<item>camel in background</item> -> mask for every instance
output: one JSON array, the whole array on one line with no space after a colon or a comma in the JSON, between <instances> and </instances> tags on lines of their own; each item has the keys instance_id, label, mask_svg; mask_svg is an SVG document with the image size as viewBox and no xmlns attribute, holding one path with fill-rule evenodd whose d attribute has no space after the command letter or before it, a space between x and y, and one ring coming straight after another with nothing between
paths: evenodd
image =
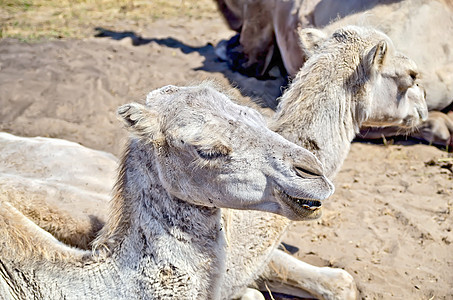
<instances>
[{"instance_id":1,"label":"camel in background","mask_svg":"<svg viewBox=\"0 0 453 300\"><path fill-rule=\"evenodd\" d=\"M289 1L273 0L249 1L217 0L218 6L230 27L241 34L226 43L221 43L216 51L220 56L229 62L233 69L252 76L265 76L271 67L272 58L279 57L289 77L294 77L307 58L298 41L297 27L307 28L312 27L323 29L328 34L341 27L350 24L373 26L389 35L398 49L416 62L420 71L420 82L426 90L426 101L430 111L429 118L414 132L408 134L438 145L453 149L453 112L447 113L453 109L453 59L452 55L453 41L447 37L453 33L453 3L447 0L366 0L341 1L329 0L293 0ZM377 138L407 133L399 127L375 128L365 127L360 136L367 138Z\"/></svg>"},{"instance_id":2,"label":"camel in background","mask_svg":"<svg viewBox=\"0 0 453 300\"><path fill-rule=\"evenodd\" d=\"M339 170L349 151L351 142L361 126L367 124L372 126L389 125L398 125L408 128L419 125L428 115L423 88L418 84L417 67L414 62L397 51L388 36L374 29L352 26L347 26L336 31L330 35L325 35L322 31L314 29L300 30L300 41L308 59L282 97L276 113L270 121L270 128L289 140L313 152L323 164L327 176L332 179ZM245 283L251 278L259 276L263 282L271 282L276 290L296 295L296 291L305 290L320 299L355 299L357 295L347 273L341 273L338 269L313 267L295 259L285 252L276 249L277 242L281 240L290 221L275 215L271 216L262 213L242 212L250 217L237 216L231 224L242 224L242 226L234 226L232 235L238 239L236 248L240 249L245 247L239 238L248 239L243 227L269 235L266 225L273 229L272 236L262 240L264 245L274 242L273 247L256 245L254 260L240 260L235 257L230 258L232 272L226 278L225 290L229 293L222 299L230 299L241 294L233 294L231 290L240 291L241 286L234 285L241 281ZM246 274L240 265L254 265L255 273ZM266 285L262 284L259 289L264 290ZM396 71L397 76L388 76Z\"/></svg>"}]
</instances>

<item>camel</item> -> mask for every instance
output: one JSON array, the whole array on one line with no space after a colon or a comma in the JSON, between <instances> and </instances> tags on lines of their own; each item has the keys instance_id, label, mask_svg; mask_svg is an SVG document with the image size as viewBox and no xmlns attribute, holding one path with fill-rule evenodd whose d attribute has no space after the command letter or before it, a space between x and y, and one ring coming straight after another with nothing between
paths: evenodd
<instances>
[{"instance_id":1,"label":"camel","mask_svg":"<svg viewBox=\"0 0 453 300\"><path fill-rule=\"evenodd\" d=\"M314 29L306 29L299 32L302 44L308 59L281 98L279 106L270 123L270 128L281 135L313 152L323 164L326 176L333 179L349 152L350 144L361 126L399 125L408 128L416 126L426 119L428 114L423 88L418 84L416 64L396 50L388 36L374 29L354 26L346 26L327 37L322 31ZM355 299L357 295L352 277L345 270L330 268L317 268L296 260L286 253L275 248L276 242L280 241L290 221L278 216L272 216L254 212L243 212L231 223L252 225L243 220L250 219L257 220L256 214L260 214L260 221L264 219L263 223L272 224L272 237L268 238L268 248L261 247L253 262L238 261L236 257L231 257L227 264L233 270L239 269L239 264L251 264L244 270L252 270L247 274L243 271L227 276L225 282L232 278L227 286L230 293L224 299L237 297L241 294L232 294L231 290L240 290L247 278L260 277L264 282L279 283L273 288L277 289L280 283L286 283L279 289L295 294L297 290L305 290L321 299ZM241 238L247 236L238 225L232 235L238 240L238 249ZM262 224L258 224L254 227L253 232L261 232L265 230Z\"/></svg>"},{"instance_id":2,"label":"camel","mask_svg":"<svg viewBox=\"0 0 453 300\"><path fill-rule=\"evenodd\" d=\"M235 69L252 76L263 76L270 70L270 57L280 55L282 64L290 77L294 77L307 58L298 42L297 27L307 28L312 27L322 29L329 33L348 24L355 24L373 26L387 34L394 42L398 49L415 61L421 71L420 82L426 89L426 99L429 110L447 112L452 109L453 101L452 71L453 61L450 53L453 46L453 41L444 38L453 27L453 2L445 0L405 0L399 1L369 0L365 1L359 0L348 1L344 3L333 0L286 1L274 0L250 1L246 0L242 1L218 0L217 4L230 27L240 33L240 37L235 37L226 44L221 43L217 52ZM428 119L428 124L423 124L421 129L407 133L399 127L386 128L378 131L367 127L362 130L361 137L370 138L398 135L402 133L442 146L453 148L453 132L450 125L452 118L438 113L432 113ZM430 123L438 124L432 127Z\"/></svg>"},{"instance_id":3,"label":"camel","mask_svg":"<svg viewBox=\"0 0 453 300\"><path fill-rule=\"evenodd\" d=\"M271 128L296 143L304 146L317 155L323 164L328 177L333 178L340 167L349 150L351 140L363 124L376 125L399 125L409 127L416 125L426 118L427 112L423 88L418 85L417 70L415 63L396 51L390 39L384 34L373 29L352 26L338 30L329 37L317 29L307 29L300 31L301 42L309 58L306 63L283 96L277 113L270 122ZM248 287L257 287L264 290L266 283L274 290L288 291L292 294L303 295L302 289L321 299L355 299L357 294L353 277L342 269L314 267L304 263L276 248L290 223L288 219L271 213L231 210L224 209L222 213L223 222L228 241L227 248L226 272L221 290L221 299L232 299L242 297ZM340 67L338 61L344 62Z\"/></svg>"},{"instance_id":4,"label":"camel","mask_svg":"<svg viewBox=\"0 0 453 300\"><path fill-rule=\"evenodd\" d=\"M254 209L278 214L297 220L309 219L318 215L322 202L333 193L333 185L322 173L322 165L310 152L286 140L266 127L263 118L254 110L233 104L228 97L216 90L211 84L206 83L198 86L184 87L167 86L147 94L147 105L132 103L121 106L117 113L132 136L120 164L118 179L107 222L93 243L92 250L88 251L67 246L29 219L15 207L7 195L2 195L0 204L1 242L0 294L7 299L81 299L218 299L226 271L225 250L228 240L221 222L221 208Z\"/></svg>"}]
</instances>

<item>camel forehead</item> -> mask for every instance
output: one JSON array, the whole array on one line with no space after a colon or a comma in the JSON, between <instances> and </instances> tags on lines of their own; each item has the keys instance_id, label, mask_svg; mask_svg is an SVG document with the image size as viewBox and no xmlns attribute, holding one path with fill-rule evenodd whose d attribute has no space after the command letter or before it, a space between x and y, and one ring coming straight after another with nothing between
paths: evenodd
<instances>
[{"instance_id":1,"label":"camel forehead","mask_svg":"<svg viewBox=\"0 0 453 300\"><path fill-rule=\"evenodd\" d=\"M256 138L266 135L266 131L272 132L261 121L257 122L255 119L248 117L247 110L237 111L239 110L231 110L227 112L223 111L216 111L200 109L196 111L185 108L177 110L173 116L165 118L162 125L167 136L180 137L185 137L186 141L205 140L229 140L237 138L241 140Z\"/></svg>"},{"instance_id":2,"label":"camel forehead","mask_svg":"<svg viewBox=\"0 0 453 300\"><path fill-rule=\"evenodd\" d=\"M348 25L343 27L342 27L335 30L333 34L337 33L343 35L345 38L357 36L361 37L363 39L375 39L380 40L384 39L390 41L391 41L389 37L384 33L383 32L371 27L361 26L352 25Z\"/></svg>"},{"instance_id":3,"label":"camel forehead","mask_svg":"<svg viewBox=\"0 0 453 300\"><path fill-rule=\"evenodd\" d=\"M415 61L414 61L405 55L399 52L396 52L394 58L395 63L400 67L404 69L409 69L417 72L418 68L416 64Z\"/></svg>"},{"instance_id":4,"label":"camel forehead","mask_svg":"<svg viewBox=\"0 0 453 300\"><path fill-rule=\"evenodd\" d=\"M369 27L357 26L353 25L349 25L337 29L332 33L331 38L338 42L346 43L358 44L362 44L366 46L372 46L376 44L381 41L386 41L390 50L394 52L394 46L392 40L384 33L374 28Z\"/></svg>"},{"instance_id":5,"label":"camel forehead","mask_svg":"<svg viewBox=\"0 0 453 300\"><path fill-rule=\"evenodd\" d=\"M386 62L387 67L393 68L396 75L403 73L407 73L408 70L417 72L418 68L415 62L402 53L396 50L392 40L384 33L374 28L357 26L350 25L343 28L344 29L337 30L341 32L343 30L354 36L351 40L357 38L363 42L366 48L372 47L381 41L386 41L387 45L387 52L390 59Z\"/></svg>"},{"instance_id":6,"label":"camel forehead","mask_svg":"<svg viewBox=\"0 0 453 300\"><path fill-rule=\"evenodd\" d=\"M167 127L181 127L193 126L200 127L206 124L213 124L226 127L240 123L255 127L266 127L263 117L253 109L235 104L224 94L215 89L209 83L205 83L198 86L186 87L167 86L154 91L147 95L146 105L159 111L161 116L165 116L164 122Z\"/></svg>"}]
</instances>

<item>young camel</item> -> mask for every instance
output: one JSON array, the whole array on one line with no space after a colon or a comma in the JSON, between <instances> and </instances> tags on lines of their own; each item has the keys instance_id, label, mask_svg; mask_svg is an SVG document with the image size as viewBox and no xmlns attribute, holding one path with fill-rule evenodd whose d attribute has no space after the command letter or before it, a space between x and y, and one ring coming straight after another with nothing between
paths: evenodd
<instances>
[{"instance_id":1,"label":"young camel","mask_svg":"<svg viewBox=\"0 0 453 300\"><path fill-rule=\"evenodd\" d=\"M8 299L218 299L225 271L225 232L222 228L220 208L253 209L276 213L295 219L303 219L316 216L321 202L332 194L333 186L322 174L322 166L313 154L267 129L262 118L256 111L233 104L228 98L206 83L200 86L185 88L167 86L149 94L146 106L134 103L121 106L117 112L132 135L120 165L119 175L108 221L95 241L91 251L72 248L60 242L16 209L5 196L0 199L0 228L2 239L0 246L0 295Z\"/></svg>"},{"instance_id":2,"label":"young camel","mask_svg":"<svg viewBox=\"0 0 453 300\"><path fill-rule=\"evenodd\" d=\"M330 32L345 25L356 24L365 24L376 27L384 32L394 41L398 48L416 62L423 75L419 78L426 91L426 99L429 110L428 122L422 124L419 130L409 133L409 135L442 146L453 147L453 130L451 126L453 120L451 116L436 111L449 112L453 107L452 93L453 89L453 61L452 56L453 40L444 38L453 32L453 2L449 0L350 0L346 1L328 0L215 0L222 14L230 28L237 31L240 35L218 45L217 50L219 56L230 64L232 68L252 76L266 76L273 56L280 56L282 65L290 77L294 77L307 59L298 42L297 27L307 28L314 27ZM372 128L367 127L362 130L364 138L381 138L385 136L401 135L402 131L400 127Z\"/></svg>"},{"instance_id":3,"label":"young camel","mask_svg":"<svg viewBox=\"0 0 453 300\"><path fill-rule=\"evenodd\" d=\"M280 105L269 127L289 140L312 151L322 161L327 177L333 178L341 166L349 151L351 142L362 125L376 126L397 125L409 128L416 126L428 116L423 89L418 85L416 64L395 50L391 40L385 34L373 29L354 26L348 26L334 32L331 36L325 36L323 32L315 29L305 29L300 32L302 44L309 58L281 98ZM342 269L319 268L308 265L296 259L276 248L291 221L281 217L262 213L241 211L233 212L231 234L234 240L230 241L230 247L240 249L235 252L241 254L246 246L242 241L249 232L261 233L266 232L266 237L247 260L239 260L236 255L228 258L227 265L231 271L225 279L223 299L228 299L240 296L245 285L251 284L250 279L260 277L265 281L277 283L285 282L286 286L274 286L274 290L288 291L297 295L297 290L305 290L321 299L355 299L357 295L352 277ZM264 224L272 224L272 231L266 228Z\"/></svg>"},{"instance_id":4,"label":"young camel","mask_svg":"<svg viewBox=\"0 0 453 300\"><path fill-rule=\"evenodd\" d=\"M306 52L310 57L282 98L279 109L272 122L272 128L294 142L299 143L313 151L323 163L329 177L334 177L348 153L351 141L360 126L366 123L370 125L387 125L396 124L410 127L418 124L420 120L426 118L427 111L423 91L417 84L417 71L414 63L396 51L388 37L381 33L372 29L356 27L347 27L337 31L328 37L318 30L301 30L301 42ZM271 283L287 282L285 286L275 286L274 289L296 288L290 292L296 294L305 289L322 299L354 299L356 295L355 285L352 277L345 270L329 268L319 268L308 265L276 249L290 221L274 214L243 211L224 210L223 215L225 231L228 237L226 272L221 294L221 299L229 299L241 297L246 287L254 285L254 281L260 277ZM279 274L287 274L284 279ZM250 239L252 233L254 238Z\"/></svg>"}]
</instances>

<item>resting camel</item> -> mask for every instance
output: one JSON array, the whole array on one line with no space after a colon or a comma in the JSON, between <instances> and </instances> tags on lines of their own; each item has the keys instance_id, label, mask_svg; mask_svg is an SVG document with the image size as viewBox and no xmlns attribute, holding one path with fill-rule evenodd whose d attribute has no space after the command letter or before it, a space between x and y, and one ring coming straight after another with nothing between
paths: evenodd
<instances>
[{"instance_id":1,"label":"resting camel","mask_svg":"<svg viewBox=\"0 0 453 300\"><path fill-rule=\"evenodd\" d=\"M416 64L396 51L390 39L384 34L373 29L350 26L336 31L331 37L316 29L300 31L301 41L309 58L288 89L283 96L277 113L270 122L271 128L296 143L303 145L316 154L323 163L327 177L334 177L348 153L351 141L362 125L399 125L409 127L416 125L428 115L423 90L418 84ZM321 299L353 299L357 296L353 277L343 270L331 268L318 268L305 264L276 248L291 221L275 214L233 210L222 210L225 232L228 237L226 266L227 270L221 290L221 299L231 299L241 297L248 286L257 286L264 289L264 282L272 286L272 290L290 291L291 294L302 295L302 289ZM42 227L52 232L52 226L41 220L34 220ZM57 237L64 230L56 232ZM281 274L288 276L282 279ZM337 64L340 60L344 64ZM64 227L65 223L59 225Z\"/></svg>"},{"instance_id":2,"label":"resting camel","mask_svg":"<svg viewBox=\"0 0 453 300\"><path fill-rule=\"evenodd\" d=\"M121 106L117 112L132 136L120 164L119 173L108 219L89 251L70 247L62 243L19 211L6 193L2 195L0 205L0 228L2 239L0 246L0 295L5 299L218 299L226 271L226 235L221 222L221 208L252 209L275 213L297 220L318 216L321 202L333 193L333 185L322 173L322 165L310 152L286 140L266 127L263 118L254 110L233 104L228 98L208 84L184 88L168 86L149 93L146 105L132 103Z\"/></svg>"},{"instance_id":3,"label":"resting camel","mask_svg":"<svg viewBox=\"0 0 453 300\"><path fill-rule=\"evenodd\" d=\"M427 104L430 111L428 121L420 126L419 130L407 134L441 146L453 147L452 117L435 111L449 112L453 106L453 59L451 54L453 47L453 40L444 37L453 34L453 2L449 0L365 0L340 1L332 0L265 0L255 1L245 0L239 1L217 0L218 5L230 27L241 34L231 39L227 44L222 43L217 52L235 69L252 76L265 76L271 67L271 58L277 56L290 77L294 77L307 58L298 41L297 28L313 27L322 29L329 33L345 25L354 24L373 26L387 34L394 42L397 48L415 61L421 71L420 82L425 87ZM391 127L377 130L368 128L362 130L362 137L369 138L398 135L406 132L399 127Z\"/></svg>"},{"instance_id":4,"label":"resting camel","mask_svg":"<svg viewBox=\"0 0 453 300\"><path fill-rule=\"evenodd\" d=\"M307 29L300 32L301 42L308 59L281 98L277 111L270 123L270 128L292 141L313 152L322 163L327 176L333 178L341 166L349 151L350 144L361 126L397 125L408 128L416 126L428 116L423 89L418 83L416 66L414 62L395 50L392 41L383 33L370 28L347 26L327 36L321 31L314 29ZM296 260L284 252L276 249L273 243L274 248L261 248L262 257L254 256L255 260L244 270L257 270L253 273L237 272L226 277L226 283L232 277L230 284L225 286L239 291L241 287L238 282L246 282L247 278L261 276L262 280L277 283L286 282L281 291L286 291L290 288L291 293L295 294L294 288L307 291L321 299L356 299L355 287L349 274L339 269L313 267ZM280 241L290 221L278 216L269 216L262 213L250 212L243 212L231 224L243 224L245 219L257 219L256 214L273 226L272 237L268 238L267 243ZM238 225L232 235L239 241L246 236ZM248 263L232 257L226 266ZM262 225L255 225L253 232L264 232ZM283 277L279 274L286 274L287 278ZM233 270L240 269L236 265ZM270 259L269 264L263 265Z\"/></svg>"}]
</instances>

